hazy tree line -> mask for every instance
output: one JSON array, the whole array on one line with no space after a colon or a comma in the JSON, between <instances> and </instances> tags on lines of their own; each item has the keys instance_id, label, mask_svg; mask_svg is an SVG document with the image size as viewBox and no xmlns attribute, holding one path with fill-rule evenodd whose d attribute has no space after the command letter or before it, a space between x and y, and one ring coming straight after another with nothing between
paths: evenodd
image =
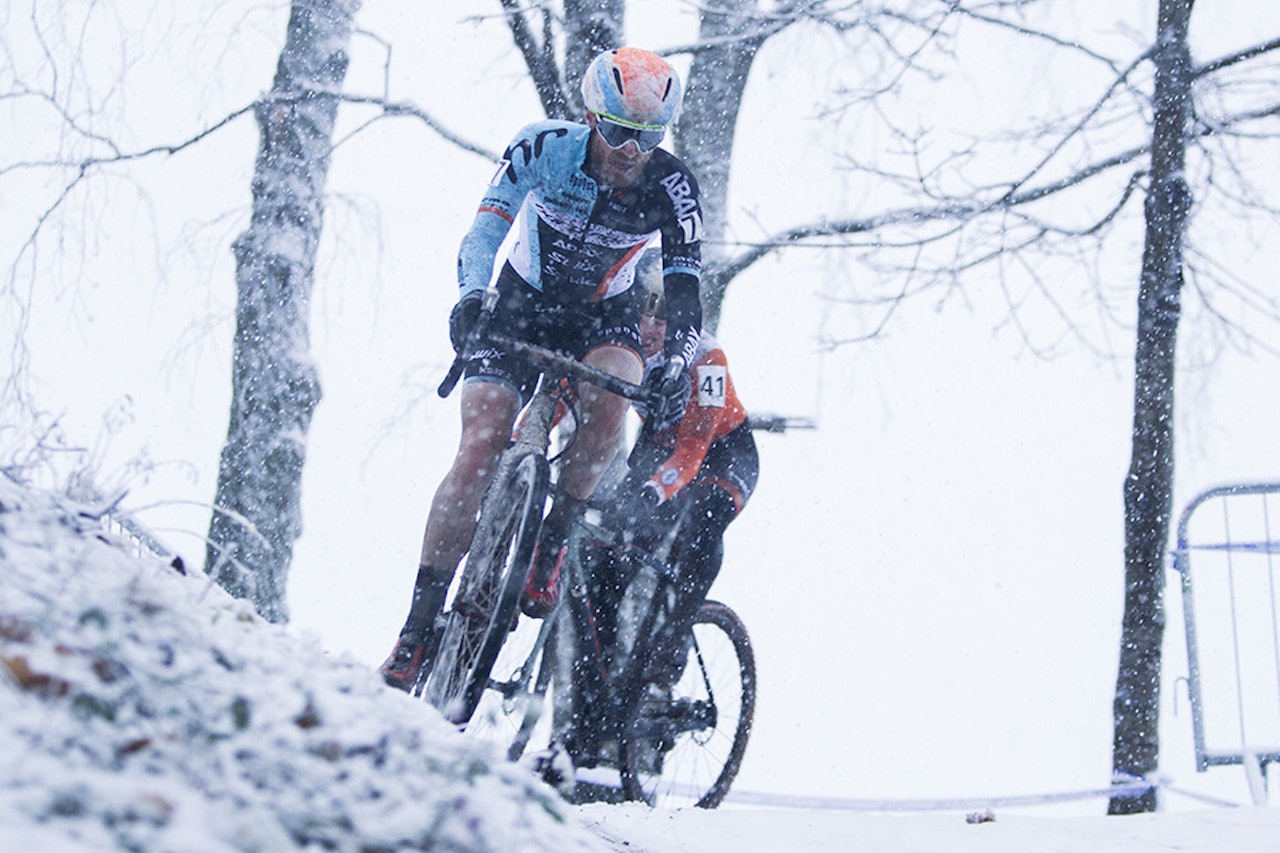
<instances>
[{"instance_id":1,"label":"hazy tree line","mask_svg":"<svg viewBox=\"0 0 1280 853\"><path fill-rule=\"evenodd\" d=\"M1215 256L1214 232L1261 215L1273 240L1276 202L1263 174L1276 138L1280 99L1275 93L1277 34L1265 34L1220 56L1192 57L1188 44L1195 27L1191 0L1152 0L1150 40L1119 56L1057 32L1044 0L961 3L906 0L882 4L722 0L700 6L698 37L687 45L650 45L686 69L686 105L674 135L674 148L701 179L706 215L704 302L712 329L735 278L767 255L808 246L841 253L861 325L850 329L845 343L879 334L903 300L961 292L983 281L1007 294L1008 320L1033 350L1045 346L1030 301L1055 318L1054 347L1064 338L1100 351L1092 322L1075 307L1096 300L1107 314L1117 293L1135 293L1133 452L1125 481L1125 604L1114 712L1113 766L1119 780L1150 778L1157 766L1164 571L1173 493L1174 392L1178 333L1188 281L1201 308L1196 315L1243 343L1273 351L1262 332L1280 319L1276 297L1233 271L1231 258ZM358 22L358 0L294 0L272 89L228 121L252 111L260 130L251 222L235 244L237 299L232 406L209 535L207 571L274 621L287 620L284 583L298 531L307 432L321 389L307 353L310 296L336 112L347 107L423 121L447 143L485 153L430 116L429 105L387 101L386 97L344 90L348 45ZM836 49L855 80L815 73L835 141L846 139L848 166L891 202L870 211L813 210L810 218L746 239L731 227L731 187L751 180L732 173L739 112L750 87L770 85L752 72L762 52L777 45L790 64L807 62L797 44L817 34ZM1033 46L1034 54L1076 68L1097 87L1040 103L1009 125L985 127L971 147L931 148L929 127L900 119L902 99L962 70L955 65L964 39L984 35ZM624 0L499 1L492 14L509 32L546 116L579 118L576 81L596 51L626 43ZM52 169L65 186L8 265L5 293L20 302L43 226L79 185L107 168L157 152L115 144L88 159L45 151L0 163L0 176ZM1096 258L1137 232L1143 245L1136 285L1102 280ZM60 104L61 81L13 77L3 98L43 97ZM874 121L897 158L875 158L847 128ZM1021 152L995 171L973 168L982 147ZM20 359L5 386L5 410L23 407ZM1154 809L1154 794L1113 799L1113 813ZM70 112L63 110L68 137L83 132ZM198 144L208 128L169 150Z\"/></svg>"}]
</instances>

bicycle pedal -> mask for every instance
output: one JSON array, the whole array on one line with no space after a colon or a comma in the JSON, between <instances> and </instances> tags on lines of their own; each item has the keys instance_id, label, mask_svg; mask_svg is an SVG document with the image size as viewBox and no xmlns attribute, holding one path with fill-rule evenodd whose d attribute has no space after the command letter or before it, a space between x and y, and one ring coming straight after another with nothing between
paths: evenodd
<instances>
[{"instance_id":1,"label":"bicycle pedal","mask_svg":"<svg viewBox=\"0 0 1280 853\"><path fill-rule=\"evenodd\" d=\"M549 748L530 755L524 763L547 784L555 789L565 798L572 797L575 785L574 766L567 752L554 744Z\"/></svg>"}]
</instances>

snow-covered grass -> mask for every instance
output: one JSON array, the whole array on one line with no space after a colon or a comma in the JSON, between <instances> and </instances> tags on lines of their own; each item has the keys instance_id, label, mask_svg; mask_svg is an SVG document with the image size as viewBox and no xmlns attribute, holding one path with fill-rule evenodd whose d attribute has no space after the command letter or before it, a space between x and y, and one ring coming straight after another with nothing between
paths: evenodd
<instances>
[{"instance_id":1,"label":"snow-covered grass","mask_svg":"<svg viewBox=\"0 0 1280 853\"><path fill-rule=\"evenodd\" d=\"M589 851L855 850L866 851L1125 851L1246 851L1276 849L1280 820L1278 809L1223 809L1130 817L1047 817L1000 811L973 823L963 813L889 814L735 807L663 813L637 804L569 806L524 768L507 763L489 747L458 733L425 704L385 687L369 667L325 655L318 644L263 620L199 575L185 575L154 557L138 557L72 503L16 486L0 476L0 850L32 853L139 851L163 853L230 853L234 851Z\"/></svg>"},{"instance_id":2,"label":"snow-covered grass","mask_svg":"<svg viewBox=\"0 0 1280 853\"><path fill-rule=\"evenodd\" d=\"M136 558L73 507L0 480L0 849L11 851L321 851L602 849L602 842L583 828L572 810L534 776L453 730L425 704L387 688L365 667L327 657L317 646L261 619L200 576L185 576L158 559Z\"/></svg>"}]
</instances>

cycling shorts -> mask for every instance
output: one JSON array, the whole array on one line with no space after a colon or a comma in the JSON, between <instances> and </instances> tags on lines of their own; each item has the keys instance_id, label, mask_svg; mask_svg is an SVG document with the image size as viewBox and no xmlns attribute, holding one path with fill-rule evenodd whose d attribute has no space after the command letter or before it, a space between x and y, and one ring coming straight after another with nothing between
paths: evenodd
<instances>
[{"instance_id":1,"label":"cycling shorts","mask_svg":"<svg viewBox=\"0 0 1280 853\"><path fill-rule=\"evenodd\" d=\"M526 284L508 264L504 264L496 285L499 295L489 327L493 333L568 354L580 361L592 350L603 345L618 345L633 351L643 364L636 296L631 290L600 301L563 303L549 299ZM539 370L496 345L485 341L466 365L465 376L467 381L478 380L502 383L518 392L523 403L527 403L535 390Z\"/></svg>"},{"instance_id":2,"label":"cycling shorts","mask_svg":"<svg viewBox=\"0 0 1280 853\"><path fill-rule=\"evenodd\" d=\"M755 489L759 474L759 458L754 437L748 425L744 422L725 436L711 443L696 476L685 488L701 484L715 486L725 491L733 499L735 515L741 512ZM679 492L673 501L680 497Z\"/></svg>"}]
</instances>

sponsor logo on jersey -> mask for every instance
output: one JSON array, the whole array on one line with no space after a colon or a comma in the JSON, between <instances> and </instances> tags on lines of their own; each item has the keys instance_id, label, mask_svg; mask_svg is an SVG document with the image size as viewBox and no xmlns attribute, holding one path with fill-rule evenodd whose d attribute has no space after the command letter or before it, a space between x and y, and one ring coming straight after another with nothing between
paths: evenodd
<instances>
[{"instance_id":1,"label":"sponsor logo on jersey","mask_svg":"<svg viewBox=\"0 0 1280 853\"><path fill-rule=\"evenodd\" d=\"M496 170L489 182L489 187L497 187L500 183L502 178L511 164L510 158L505 158L498 161Z\"/></svg>"},{"instance_id":2,"label":"sponsor logo on jersey","mask_svg":"<svg viewBox=\"0 0 1280 853\"><path fill-rule=\"evenodd\" d=\"M693 196L693 190L687 178L681 172L676 172L659 180L672 202L677 217L683 217L697 209L697 203Z\"/></svg>"},{"instance_id":3,"label":"sponsor logo on jersey","mask_svg":"<svg viewBox=\"0 0 1280 853\"><path fill-rule=\"evenodd\" d=\"M687 178L681 172L675 172L659 180L672 203L677 220L682 230L685 242L689 243L701 241L702 222L697 202L693 195L693 189Z\"/></svg>"},{"instance_id":4,"label":"sponsor logo on jersey","mask_svg":"<svg viewBox=\"0 0 1280 853\"><path fill-rule=\"evenodd\" d=\"M536 158L542 155L544 144L548 138L558 138L568 134L568 129L563 127L557 127L538 132L533 139L521 139L511 145L504 153L504 167L499 171L498 176L505 173L512 183L516 183L518 179L517 173L514 167L517 153L521 154L522 166L527 166Z\"/></svg>"}]
</instances>

